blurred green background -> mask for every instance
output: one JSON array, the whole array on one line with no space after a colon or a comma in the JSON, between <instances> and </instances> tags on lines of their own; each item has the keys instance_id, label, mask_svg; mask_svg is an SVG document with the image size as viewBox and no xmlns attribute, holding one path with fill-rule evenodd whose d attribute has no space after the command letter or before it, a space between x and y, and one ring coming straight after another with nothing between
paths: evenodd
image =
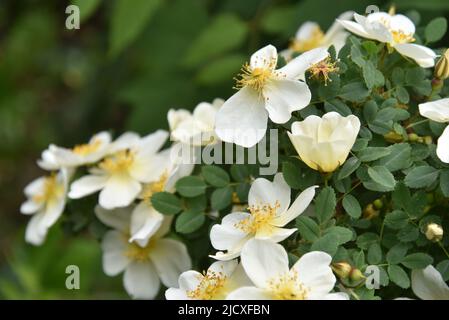
<instances>
[{"instance_id":1,"label":"blurred green background","mask_svg":"<svg viewBox=\"0 0 449 320\"><path fill-rule=\"evenodd\" d=\"M50 0L0 0L0 298L12 299L83 298L126 298L121 285L121 277L109 278L102 273L100 248L96 239L87 231L77 238L64 237L62 229L57 226L52 229L45 244L37 248L24 244L23 231L28 219L19 213L19 206L24 199L23 188L30 181L43 173L35 163L41 152L50 143L69 146L86 141L94 132L111 129L116 135L129 129L145 134L159 128L167 128L166 113L169 108L193 108L199 101L210 101L217 97L226 98L232 94L233 77L254 50L269 43L281 48L286 47L301 23L308 20L317 21L325 31L336 16L347 9L363 13L368 5L377 5L382 9L389 9L390 1L343 0L339 1L319 0L271 0L76 0L72 1ZM449 15L449 0L396 0L397 11L419 10L423 25L436 16ZM77 264L81 270L81 289L73 291L65 290L65 267L70 264ZM81 11L81 29L69 30L65 27L66 7L70 4L77 4Z\"/></svg>"}]
</instances>

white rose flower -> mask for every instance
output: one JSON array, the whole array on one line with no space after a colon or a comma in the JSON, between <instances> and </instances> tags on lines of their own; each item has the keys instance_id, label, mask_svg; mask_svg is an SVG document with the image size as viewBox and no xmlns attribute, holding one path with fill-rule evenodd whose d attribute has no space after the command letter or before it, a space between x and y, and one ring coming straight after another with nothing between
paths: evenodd
<instances>
[{"instance_id":1,"label":"white rose flower","mask_svg":"<svg viewBox=\"0 0 449 320\"><path fill-rule=\"evenodd\" d=\"M95 212L100 221L113 229L105 234L102 241L103 259L103 268L106 275L111 276L117 275L124 271L123 283L126 290L131 297L138 299L153 299L159 291L161 282L167 287L171 287L176 286L179 275L183 272L191 268L191 261L185 245L182 242L162 237L169 232L172 219L166 216L163 222L152 236L147 245L141 246L134 242L129 242L130 216L132 207L120 208L109 211L97 206Z\"/></svg>"},{"instance_id":2,"label":"white rose flower","mask_svg":"<svg viewBox=\"0 0 449 320\"><path fill-rule=\"evenodd\" d=\"M165 296L167 300L224 300L229 293L241 287L252 285L243 268L235 259L230 261L217 261L212 264L205 273L201 273L192 270L182 273L179 278L179 288L170 288L166 291Z\"/></svg>"},{"instance_id":3,"label":"white rose flower","mask_svg":"<svg viewBox=\"0 0 449 320\"><path fill-rule=\"evenodd\" d=\"M310 187L303 191L290 206L290 197L291 191L284 179L282 173L278 173L274 178L273 183L263 178L259 178L254 181L249 191L248 199L249 209L250 213L244 212L234 212L225 216L219 224L214 225L211 229L210 235L212 246L218 250L227 250L227 252L218 252L212 257L218 260L229 260L238 257L243 247L247 241L253 238L262 239L269 239L276 242L283 241L297 230L296 228L288 229L283 227L298 216L304 212L311 202L315 194L315 186Z\"/></svg>"},{"instance_id":4,"label":"white rose flower","mask_svg":"<svg viewBox=\"0 0 449 320\"><path fill-rule=\"evenodd\" d=\"M326 49L319 48L306 52L292 60L285 66L276 70L278 56L276 47L269 45L255 52L251 57L250 63L243 66L241 78L237 82L238 92L228 99L219 110L216 117L216 133L221 140L245 147L252 147L264 137L266 132L268 117L275 123L286 123L290 118L293 111L300 110L307 106L311 99L311 93L306 83L298 80L303 79L306 70L315 64L325 59L329 55Z\"/></svg>"},{"instance_id":5,"label":"white rose flower","mask_svg":"<svg viewBox=\"0 0 449 320\"><path fill-rule=\"evenodd\" d=\"M309 116L303 121L294 122L288 135L300 158L304 162L311 168L323 172L332 172L344 163L355 141L360 129L360 121L357 116L351 115L344 117L335 112L330 112L325 114L322 118L313 115Z\"/></svg>"},{"instance_id":6,"label":"white rose flower","mask_svg":"<svg viewBox=\"0 0 449 320\"><path fill-rule=\"evenodd\" d=\"M224 100L216 98L212 103L202 102L197 105L192 114L190 111L183 109L176 110L170 109L167 116L171 134L171 140L193 145L205 145L218 142L218 137L216 137L214 130L216 113L223 104Z\"/></svg>"},{"instance_id":7,"label":"white rose flower","mask_svg":"<svg viewBox=\"0 0 449 320\"><path fill-rule=\"evenodd\" d=\"M416 296L423 300L449 300L449 287L445 282L441 275L433 266L429 265L425 269L417 270L413 270L411 279L412 289Z\"/></svg>"},{"instance_id":8,"label":"white rose flower","mask_svg":"<svg viewBox=\"0 0 449 320\"><path fill-rule=\"evenodd\" d=\"M361 37L374 40L385 43L402 55L411 58L420 66L424 68L429 68L434 66L436 55L432 50L424 46L411 43L414 42L415 26L409 18L400 14L391 15L384 12L378 12L370 14L366 17L355 13L354 16L355 22L347 20L336 20L340 23L348 30Z\"/></svg>"},{"instance_id":9,"label":"white rose flower","mask_svg":"<svg viewBox=\"0 0 449 320\"><path fill-rule=\"evenodd\" d=\"M26 241L35 245L41 245L45 239L49 228L56 222L63 212L65 207L68 182L70 178L70 170L63 169L58 173L36 179L26 186L24 192L28 199L22 204L20 210L22 214L33 215L26 228L25 237Z\"/></svg>"},{"instance_id":10,"label":"white rose flower","mask_svg":"<svg viewBox=\"0 0 449 320\"><path fill-rule=\"evenodd\" d=\"M298 29L295 36L288 49L281 52L281 55L289 61L294 53L299 53L321 47L326 48L333 46L335 47L337 54L344 45L349 33L345 31L342 25L336 21L331 26L325 34L317 23L310 21L306 21ZM351 20L353 16L354 12L348 11L341 14L337 19L344 20Z\"/></svg>"},{"instance_id":11,"label":"white rose flower","mask_svg":"<svg viewBox=\"0 0 449 320\"><path fill-rule=\"evenodd\" d=\"M99 204L106 209L129 206L136 198L142 190L142 183L156 182L164 171L166 158L159 155L158 151L166 141L168 137L168 132L161 130L140 139L138 135L131 133L125 133L109 146L108 156L95 167L90 170L90 174L79 179L72 183L69 194L69 198L78 199L101 190L99 197Z\"/></svg>"},{"instance_id":12,"label":"white rose flower","mask_svg":"<svg viewBox=\"0 0 449 320\"><path fill-rule=\"evenodd\" d=\"M65 167L75 167L83 165L95 163L104 157L108 151L109 145L111 141L111 135L107 132L100 132L92 137L89 142L85 144L77 145L71 149L55 146L57 145L50 145L48 149L43 151L42 155L42 159L38 161L38 165L42 168L48 170L56 170Z\"/></svg>"},{"instance_id":13,"label":"white rose flower","mask_svg":"<svg viewBox=\"0 0 449 320\"><path fill-rule=\"evenodd\" d=\"M251 279L255 286L242 287L232 292L228 295L228 299L233 300L348 300L349 298L345 292L331 293L334 288L336 281L335 277L330 266L332 258L329 254L318 251L311 252L304 254L289 270L288 255L284 248L280 245L268 240L261 240L253 239L244 246L241 256L242 264L249 278Z\"/></svg>"},{"instance_id":14,"label":"white rose flower","mask_svg":"<svg viewBox=\"0 0 449 320\"><path fill-rule=\"evenodd\" d=\"M449 98L445 98L425 103L419 104L419 111L422 116L439 123L449 123ZM441 161L445 163L449 163L449 126L445 128L442 134L439 138L437 142L437 147L436 152L438 157Z\"/></svg>"}]
</instances>

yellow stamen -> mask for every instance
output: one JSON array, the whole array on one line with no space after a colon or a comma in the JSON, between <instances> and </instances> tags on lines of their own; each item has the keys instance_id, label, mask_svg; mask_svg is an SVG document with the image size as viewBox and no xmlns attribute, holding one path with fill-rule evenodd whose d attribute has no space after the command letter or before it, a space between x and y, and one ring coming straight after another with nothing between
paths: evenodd
<instances>
[{"instance_id":1,"label":"yellow stamen","mask_svg":"<svg viewBox=\"0 0 449 320\"><path fill-rule=\"evenodd\" d=\"M311 66L308 70L311 74L310 78L314 78L318 80L321 78L324 80L326 86L328 81L331 81L329 74L336 72L340 69L336 66L336 61L332 62L330 57L327 57L327 58Z\"/></svg>"},{"instance_id":2,"label":"yellow stamen","mask_svg":"<svg viewBox=\"0 0 449 320\"><path fill-rule=\"evenodd\" d=\"M391 31L393 38L394 42L402 44L403 43L408 43L413 42L415 41L415 37L414 39L413 34L407 34L401 31Z\"/></svg>"},{"instance_id":3,"label":"yellow stamen","mask_svg":"<svg viewBox=\"0 0 449 320\"><path fill-rule=\"evenodd\" d=\"M235 89L240 89L246 86L250 86L260 94L262 95L263 89L266 84L271 78L279 76L274 70L276 66L276 61L275 59L268 61L264 61L265 68L258 67L253 69L247 62L241 67L241 72L236 79L235 77L236 83Z\"/></svg>"},{"instance_id":4,"label":"yellow stamen","mask_svg":"<svg viewBox=\"0 0 449 320\"><path fill-rule=\"evenodd\" d=\"M134 160L134 153L129 150L125 150L117 153L109 157L102 161L99 165L100 168L110 173L115 173L127 171L132 164Z\"/></svg>"},{"instance_id":5,"label":"yellow stamen","mask_svg":"<svg viewBox=\"0 0 449 320\"><path fill-rule=\"evenodd\" d=\"M76 154L84 156L92 153L98 150L102 144L101 140L97 139L96 139L90 143L77 145L71 150Z\"/></svg>"},{"instance_id":6,"label":"yellow stamen","mask_svg":"<svg viewBox=\"0 0 449 320\"><path fill-rule=\"evenodd\" d=\"M44 203L48 202L60 196L63 192L63 186L57 182L57 177L54 173L52 175L45 178L44 183L43 189L42 193L34 195L33 197L33 201L37 202Z\"/></svg>"},{"instance_id":7,"label":"yellow stamen","mask_svg":"<svg viewBox=\"0 0 449 320\"><path fill-rule=\"evenodd\" d=\"M144 200L149 200L155 192L156 193L164 191L166 183L168 179L168 173L169 172L165 171L164 172L157 181L149 183L144 185L142 190L141 197Z\"/></svg>"},{"instance_id":8,"label":"yellow stamen","mask_svg":"<svg viewBox=\"0 0 449 320\"><path fill-rule=\"evenodd\" d=\"M125 256L134 261L140 262L144 262L149 260L150 253L153 247L153 244L150 240L146 247L142 247L137 244L133 242L128 244L128 246L125 252Z\"/></svg>"},{"instance_id":9,"label":"yellow stamen","mask_svg":"<svg viewBox=\"0 0 449 320\"><path fill-rule=\"evenodd\" d=\"M187 291L187 297L194 299L204 300L225 299L223 290L225 286L227 277L221 272L215 272L210 270L203 273L199 283L195 290Z\"/></svg>"},{"instance_id":10,"label":"yellow stamen","mask_svg":"<svg viewBox=\"0 0 449 320\"><path fill-rule=\"evenodd\" d=\"M300 40L295 38L291 40L289 47L292 51L296 53L300 53L314 49L320 47L323 43L323 42L325 35L321 28L317 27L313 29L313 30L310 37L308 39L304 39Z\"/></svg>"},{"instance_id":11,"label":"yellow stamen","mask_svg":"<svg viewBox=\"0 0 449 320\"><path fill-rule=\"evenodd\" d=\"M249 234L253 234L261 230L269 231L272 227L270 223L276 217L277 209L279 209L280 205L278 201L276 201L275 205L265 204L259 206L255 205L248 207L248 209L250 212L250 216L247 218L242 220L235 224L235 227Z\"/></svg>"},{"instance_id":12,"label":"yellow stamen","mask_svg":"<svg viewBox=\"0 0 449 320\"><path fill-rule=\"evenodd\" d=\"M275 278L269 281L268 288L273 295L276 300L306 300L309 292L309 289L304 286L298 279L298 274L294 269L288 273Z\"/></svg>"}]
</instances>

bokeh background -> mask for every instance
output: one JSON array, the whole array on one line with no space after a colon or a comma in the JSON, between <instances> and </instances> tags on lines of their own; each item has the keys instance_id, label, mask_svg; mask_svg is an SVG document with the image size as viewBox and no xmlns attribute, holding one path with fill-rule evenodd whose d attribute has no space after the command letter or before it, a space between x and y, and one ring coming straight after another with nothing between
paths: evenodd
<instances>
[{"instance_id":1,"label":"bokeh background","mask_svg":"<svg viewBox=\"0 0 449 320\"><path fill-rule=\"evenodd\" d=\"M281 48L286 47L301 23L308 20L317 21L325 31L336 16L347 9L363 13L368 5L376 5L385 10L391 5L391 1L341 0L337 1L321 0L109 0L0 0L0 299L93 298L126 298L121 282L121 277L109 278L101 272L101 254L98 242L89 230L82 230L76 238L66 236L61 225L53 227L45 244L36 248L24 243L23 234L28 218L19 214L19 206L24 199L23 188L28 182L42 174L36 163L41 151L51 143L68 146L83 142L99 130L112 130L116 135L130 129L145 135L158 128L167 128L166 113L170 108L193 108L199 101L210 101L217 97L226 98L232 94L233 77L254 50L269 43ZM396 10L414 15L420 13L422 26L436 16L449 15L449 0L395 0ZM81 270L81 289L74 291L65 290L65 267L70 264L77 264ZM70 3L79 5L81 12L81 29L69 31L65 26L66 8Z\"/></svg>"}]
</instances>

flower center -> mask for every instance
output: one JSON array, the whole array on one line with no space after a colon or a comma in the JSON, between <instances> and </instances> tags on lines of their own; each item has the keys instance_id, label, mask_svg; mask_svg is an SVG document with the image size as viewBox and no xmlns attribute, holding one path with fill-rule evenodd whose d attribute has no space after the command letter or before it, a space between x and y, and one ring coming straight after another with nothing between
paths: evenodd
<instances>
[{"instance_id":1,"label":"flower center","mask_svg":"<svg viewBox=\"0 0 449 320\"><path fill-rule=\"evenodd\" d=\"M144 247L142 247L137 244L133 242L128 244L128 246L125 252L125 256L134 261L140 262L144 262L149 260L150 251L152 250L153 246L153 242L149 241L147 245Z\"/></svg>"},{"instance_id":2,"label":"flower center","mask_svg":"<svg viewBox=\"0 0 449 320\"><path fill-rule=\"evenodd\" d=\"M52 175L45 178L44 183L43 189L42 193L33 196L33 200L36 202L41 202L43 203L48 202L57 197L61 195L63 191L63 186L58 183L56 175L52 174Z\"/></svg>"},{"instance_id":3,"label":"flower center","mask_svg":"<svg viewBox=\"0 0 449 320\"><path fill-rule=\"evenodd\" d=\"M128 150L123 150L109 157L102 161L99 165L100 168L110 173L116 173L123 172L127 171L132 164L134 160L134 155L132 151Z\"/></svg>"},{"instance_id":4,"label":"flower center","mask_svg":"<svg viewBox=\"0 0 449 320\"><path fill-rule=\"evenodd\" d=\"M153 195L154 193L163 192L167 181L168 179L168 173L169 172L165 171L164 172L157 181L145 184L143 187L142 193L141 194L141 198L145 200L149 200Z\"/></svg>"},{"instance_id":5,"label":"flower center","mask_svg":"<svg viewBox=\"0 0 449 320\"><path fill-rule=\"evenodd\" d=\"M309 289L306 287L299 281L297 271L293 270L288 273L276 278L271 279L268 284L268 288L273 295L276 300L306 300L309 292Z\"/></svg>"},{"instance_id":6,"label":"flower center","mask_svg":"<svg viewBox=\"0 0 449 320\"><path fill-rule=\"evenodd\" d=\"M275 76L274 68L276 67L276 62L274 59L269 61L269 62L265 68L258 67L253 69L247 62L241 67L241 72L236 79L235 77L236 83L235 89L240 89L246 86L250 86L260 94L262 94L264 87L269 79Z\"/></svg>"},{"instance_id":7,"label":"flower center","mask_svg":"<svg viewBox=\"0 0 449 320\"><path fill-rule=\"evenodd\" d=\"M323 60L311 66L308 70L311 74L311 78L319 79L321 78L325 81L325 86L327 85L328 81L332 81L331 80L329 76L330 73L338 72L339 68L336 66L336 62L332 62L330 57L328 57Z\"/></svg>"},{"instance_id":8,"label":"flower center","mask_svg":"<svg viewBox=\"0 0 449 320\"><path fill-rule=\"evenodd\" d=\"M415 41L415 37L414 39L413 34L407 34L401 31L391 31L393 38L394 42L397 43L401 44L402 43L408 43L413 42Z\"/></svg>"},{"instance_id":9,"label":"flower center","mask_svg":"<svg viewBox=\"0 0 449 320\"><path fill-rule=\"evenodd\" d=\"M321 46L323 42L324 38L324 33L321 29L320 27L315 27L312 31L310 35L307 39L295 39L297 38L291 40L289 47L292 51L299 53L305 52Z\"/></svg>"},{"instance_id":10,"label":"flower center","mask_svg":"<svg viewBox=\"0 0 449 320\"><path fill-rule=\"evenodd\" d=\"M72 150L74 153L79 155L84 156L93 153L99 149L102 143L101 140L97 139L95 139L95 140L89 143L85 144L76 145Z\"/></svg>"},{"instance_id":11,"label":"flower center","mask_svg":"<svg viewBox=\"0 0 449 320\"><path fill-rule=\"evenodd\" d=\"M272 229L271 222L276 216L277 209L280 207L279 201L276 201L275 205L273 206L269 204L257 205L253 205L247 208L250 212L250 216L247 218L242 220L235 224L235 227L249 234L254 234L258 231L263 230L268 231Z\"/></svg>"},{"instance_id":12,"label":"flower center","mask_svg":"<svg viewBox=\"0 0 449 320\"><path fill-rule=\"evenodd\" d=\"M210 271L204 272L203 273L201 280L195 290L187 291L187 295L189 298L202 300L223 299L224 297L223 293L223 289L226 283L226 276L221 272L217 272L208 270Z\"/></svg>"}]
</instances>

